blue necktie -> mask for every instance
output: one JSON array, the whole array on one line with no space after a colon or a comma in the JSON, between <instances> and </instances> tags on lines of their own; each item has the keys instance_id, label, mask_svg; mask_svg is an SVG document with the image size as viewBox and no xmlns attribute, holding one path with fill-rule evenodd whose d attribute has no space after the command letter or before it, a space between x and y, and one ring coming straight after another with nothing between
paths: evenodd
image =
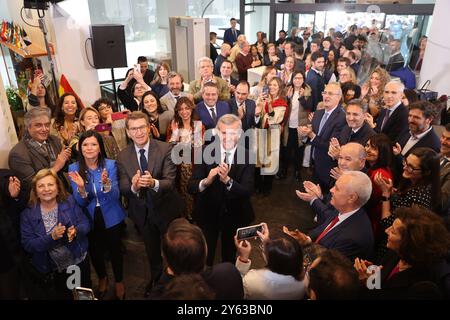
<instances>
[{"instance_id":1,"label":"blue necktie","mask_svg":"<svg viewBox=\"0 0 450 320\"><path fill-rule=\"evenodd\" d=\"M148 163L147 159L145 155L145 149L141 149L139 150L140 156L140 166L142 174L144 174L145 171L148 170Z\"/></svg>"},{"instance_id":2,"label":"blue necktie","mask_svg":"<svg viewBox=\"0 0 450 320\"><path fill-rule=\"evenodd\" d=\"M319 128L317 135L320 135L321 132L329 116L330 115L326 112L325 112L322 118L320 123Z\"/></svg>"},{"instance_id":3,"label":"blue necktie","mask_svg":"<svg viewBox=\"0 0 450 320\"><path fill-rule=\"evenodd\" d=\"M381 130L382 131L385 125L389 118L391 111L392 110L388 109L387 110L384 117L381 127L380 131Z\"/></svg>"}]
</instances>

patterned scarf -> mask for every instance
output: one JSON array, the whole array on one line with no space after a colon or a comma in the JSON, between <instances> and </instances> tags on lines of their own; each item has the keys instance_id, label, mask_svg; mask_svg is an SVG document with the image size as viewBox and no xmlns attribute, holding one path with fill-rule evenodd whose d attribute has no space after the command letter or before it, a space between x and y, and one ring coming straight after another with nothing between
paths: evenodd
<instances>
[{"instance_id":1,"label":"patterned scarf","mask_svg":"<svg viewBox=\"0 0 450 320\"><path fill-rule=\"evenodd\" d=\"M28 133L27 132L24 138L27 146L27 147L36 151L48 161L50 166L51 167L56 160L56 155L51 144L50 145L49 140L45 141L42 145L30 137Z\"/></svg>"}]
</instances>

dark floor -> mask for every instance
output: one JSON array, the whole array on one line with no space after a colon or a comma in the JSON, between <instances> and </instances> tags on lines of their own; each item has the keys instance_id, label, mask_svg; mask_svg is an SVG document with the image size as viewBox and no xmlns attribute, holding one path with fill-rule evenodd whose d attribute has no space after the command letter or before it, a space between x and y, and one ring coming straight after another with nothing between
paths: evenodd
<instances>
[{"instance_id":1,"label":"dark floor","mask_svg":"<svg viewBox=\"0 0 450 320\"><path fill-rule=\"evenodd\" d=\"M294 190L299 188L301 184L295 181L293 172L289 172L288 178L281 180L274 180L273 191L269 197L263 197L256 194L252 197L252 201L256 217L254 223L266 222L273 233L276 229L281 230L282 226L284 225L291 229L297 228L302 231L307 231L313 227L313 215L308 204L297 198ZM124 257L125 267L124 281L126 288L126 299L143 299L143 296L146 284L150 277L148 265L143 242L140 238L135 229L132 222L128 220L127 227L127 233L124 239L124 243L126 247L126 253ZM261 256L260 251L256 242L252 242L253 248L251 259L253 268L264 267L264 262ZM109 269L110 289L106 299L112 298L114 294L113 278L110 266ZM95 290L97 283L95 274L93 271L93 284Z\"/></svg>"}]
</instances>

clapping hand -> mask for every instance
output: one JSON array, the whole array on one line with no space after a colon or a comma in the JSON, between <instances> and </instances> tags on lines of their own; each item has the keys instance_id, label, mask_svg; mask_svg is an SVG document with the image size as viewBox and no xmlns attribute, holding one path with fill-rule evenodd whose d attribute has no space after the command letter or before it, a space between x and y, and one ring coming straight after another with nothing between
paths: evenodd
<instances>
[{"instance_id":1,"label":"clapping hand","mask_svg":"<svg viewBox=\"0 0 450 320\"><path fill-rule=\"evenodd\" d=\"M298 241L299 243L299 244L303 246L308 244L311 243L311 239L308 236L296 229L293 231L289 230L286 226L283 226L283 232L287 234Z\"/></svg>"},{"instance_id":2,"label":"clapping hand","mask_svg":"<svg viewBox=\"0 0 450 320\"><path fill-rule=\"evenodd\" d=\"M394 189L393 187L393 183L391 179L388 179L382 176L381 172L378 172L375 176L374 181L381 190L383 195L387 195L389 196L393 193Z\"/></svg>"},{"instance_id":3,"label":"clapping hand","mask_svg":"<svg viewBox=\"0 0 450 320\"><path fill-rule=\"evenodd\" d=\"M402 149L399 143L396 143L393 147L393 152L395 156L397 156L401 154Z\"/></svg>"},{"instance_id":4,"label":"clapping hand","mask_svg":"<svg viewBox=\"0 0 450 320\"><path fill-rule=\"evenodd\" d=\"M338 167L337 167L330 169L330 175L333 179L338 180L341 175L343 174L343 170Z\"/></svg>"},{"instance_id":5,"label":"clapping hand","mask_svg":"<svg viewBox=\"0 0 450 320\"><path fill-rule=\"evenodd\" d=\"M72 242L73 240L76 236L77 231L75 227L73 225L67 229L68 242Z\"/></svg>"},{"instance_id":6,"label":"clapping hand","mask_svg":"<svg viewBox=\"0 0 450 320\"><path fill-rule=\"evenodd\" d=\"M357 258L355 258L354 263L354 267L358 274L359 279L360 281L364 281L368 279L369 277L370 276L376 272L376 270L373 270L368 272L368 267L373 265L373 263L369 261ZM377 268L381 269L384 267L382 266L376 266Z\"/></svg>"},{"instance_id":7,"label":"clapping hand","mask_svg":"<svg viewBox=\"0 0 450 320\"><path fill-rule=\"evenodd\" d=\"M9 176L9 181L8 188L9 194L11 198L17 198L19 195L21 186L20 181L17 177L13 176L11 176L10 178Z\"/></svg>"},{"instance_id":8,"label":"clapping hand","mask_svg":"<svg viewBox=\"0 0 450 320\"><path fill-rule=\"evenodd\" d=\"M60 224L62 223L58 223L58 225L54 227L54 228L51 233L51 236L53 240L57 240L62 238L66 230L66 227L62 225Z\"/></svg>"},{"instance_id":9,"label":"clapping hand","mask_svg":"<svg viewBox=\"0 0 450 320\"><path fill-rule=\"evenodd\" d=\"M217 167L218 169L218 174L221 182L225 184L230 180L230 177L228 175L229 171L229 167L227 164L223 163L222 163Z\"/></svg>"},{"instance_id":10,"label":"clapping hand","mask_svg":"<svg viewBox=\"0 0 450 320\"><path fill-rule=\"evenodd\" d=\"M328 154L331 158L336 159L338 158L340 151L341 148L338 140L334 137L332 138L331 138L329 146Z\"/></svg>"}]
</instances>

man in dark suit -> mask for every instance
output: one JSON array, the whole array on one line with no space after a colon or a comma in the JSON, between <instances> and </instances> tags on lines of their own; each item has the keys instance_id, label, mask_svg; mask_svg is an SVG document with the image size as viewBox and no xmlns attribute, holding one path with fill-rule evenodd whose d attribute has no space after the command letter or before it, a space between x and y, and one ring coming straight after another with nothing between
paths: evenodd
<instances>
[{"instance_id":1,"label":"man in dark suit","mask_svg":"<svg viewBox=\"0 0 450 320\"><path fill-rule=\"evenodd\" d=\"M199 227L189 223L186 219L179 218L175 220L170 224L166 234L164 235L162 243L162 249L165 262L167 267L157 286L152 291L151 299L158 299L163 297L165 289L171 282L174 279L181 275L190 274L199 274L215 294L215 300L242 300L244 296L242 278L237 268L232 263L218 263L211 267L206 267L207 245L204 235Z\"/></svg>"},{"instance_id":2,"label":"man in dark suit","mask_svg":"<svg viewBox=\"0 0 450 320\"><path fill-rule=\"evenodd\" d=\"M346 121L348 123L344 127L338 140L341 146L346 144L350 142L355 142L365 146L368 139L372 136L376 134L375 132L365 120L365 112L361 100L352 100L348 102L346 110Z\"/></svg>"},{"instance_id":3,"label":"man in dark suit","mask_svg":"<svg viewBox=\"0 0 450 320\"><path fill-rule=\"evenodd\" d=\"M194 218L204 233L208 247L207 265L213 265L218 237L221 232L222 261L234 263L236 258L236 249L234 243L234 237L237 228L249 225L255 217L250 200L254 184L254 165L250 164L248 152L242 144L238 143L241 133L241 121L237 116L230 114L220 118L217 124L218 138L215 142L214 147L208 154L204 154L202 163L194 165L193 173L188 185L188 191L196 196L194 212Z\"/></svg>"},{"instance_id":4,"label":"man in dark suit","mask_svg":"<svg viewBox=\"0 0 450 320\"><path fill-rule=\"evenodd\" d=\"M215 128L218 120L222 116L231 112L230 108L227 102L218 101L218 90L217 85L211 82L208 82L203 85L202 94L203 101L197 104L196 109L197 115L204 125L206 130Z\"/></svg>"},{"instance_id":5,"label":"man in dark suit","mask_svg":"<svg viewBox=\"0 0 450 320\"><path fill-rule=\"evenodd\" d=\"M309 243L314 242L327 248L338 250L352 261L357 257L367 259L371 256L374 242L373 233L370 221L363 207L370 198L372 190L372 185L369 177L365 174L359 171L350 171L344 173L336 182L335 186L331 190L332 197L330 203L332 207L324 205L321 201L312 200L312 205L319 213L317 222L318 226L309 233L309 236L299 232L295 232L296 237L304 243Z\"/></svg>"},{"instance_id":6,"label":"man in dark suit","mask_svg":"<svg viewBox=\"0 0 450 320\"><path fill-rule=\"evenodd\" d=\"M383 99L386 107L382 109L380 113L374 130L379 133L384 133L390 138L392 142L398 142L399 137L408 130L408 109L402 104L401 100L403 96L404 86L401 82L395 81L390 81L385 85Z\"/></svg>"},{"instance_id":7,"label":"man in dark suit","mask_svg":"<svg viewBox=\"0 0 450 320\"><path fill-rule=\"evenodd\" d=\"M235 98L228 101L230 107L231 113L238 116L242 123L242 128L244 132L249 129L255 128L259 122L260 118L259 113L260 115L261 110L256 110L257 108L254 100L248 98L250 86L247 81L240 81L236 88ZM258 114L258 116L255 115Z\"/></svg>"},{"instance_id":8,"label":"man in dark suit","mask_svg":"<svg viewBox=\"0 0 450 320\"><path fill-rule=\"evenodd\" d=\"M389 46L391 50L391 55L389 59L388 63L386 66L386 71L390 72L392 71L396 71L404 67L405 62L404 58L400 52L401 44L400 40L394 40L390 41Z\"/></svg>"},{"instance_id":9,"label":"man in dark suit","mask_svg":"<svg viewBox=\"0 0 450 320\"><path fill-rule=\"evenodd\" d=\"M323 95L325 109L322 109L315 112L312 121L312 128L307 126L300 126L299 133L304 137L308 137L308 143L311 144L311 155L313 162L313 166L314 180L319 183L323 191L327 192L329 188L329 182L330 170L335 166L335 162L328 154L330 139L339 137L343 128L346 124L345 119L345 111L341 108L340 101L342 96L342 92L338 83L330 83L325 88Z\"/></svg>"},{"instance_id":10,"label":"man in dark suit","mask_svg":"<svg viewBox=\"0 0 450 320\"><path fill-rule=\"evenodd\" d=\"M413 102L409 107L409 117L408 115L409 132L405 132L399 139L399 143L402 149L401 154L405 158L416 148L423 147L427 147L432 149L438 153L440 152L441 146L440 140L433 128L432 123L436 115L435 108L433 104L427 101L422 101Z\"/></svg>"},{"instance_id":11,"label":"man in dark suit","mask_svg":"<svg viewBox=\"0 0 450 320\"><path fill-rule=\"evenodd\" d=\"M162 271L162 261L160 249L160 239L165 232L169 223L182 213L181 202L174 188L176 173L176 167L171 159L171 145L154 139L150 139L150 125L147 115L141 112L132 112L126 120L127 134L134 142L120 152L117 163L119 171L121 192L129 201L129 215L143 237L151 272L151 279L146 289L146 295L148 295L154 282L158 280Z\"/></svg>"},{"instance_id":12,"label":"man in dark suit","mask_svg":"<svg viewBox=\"0 0 450 320\"><path fill-rule=\"evenodd\" d=\"M217 33L213 32L210 32L210 57L214 64L218 55L217 50L218 48L216 43L217 37Z\"/></svg>"},{"instance_id":13,"label":"man in dark suit","mask_svg":"<svg viewBox=\"0 0 450 320\"><path fill-rule=\"evenodd\" d=\"M312 67L307 73L306 82L312 89L312 95L311 95L313 111L315 111L318 103L322 101L322 92L325 86L325 80L323 76L324 66L325 66L325 62L324 58L320 52L316 52L311 55Z\"/></svg>"},{"instance_id":14,"label":"man in dark suit","mask_svg":"<svg viewBox=\"0 0 450 320\"><path fill-rule=\"evenodd\" d=\"M238 80L232 77L233 68L233 64L228 60L223 60L220 69L220 75L221 79L227 82L229 89L231 98L234 98L235 91L237 86L239 82Z\"/></svg>"},{"instance_id":15,"label":"man in dark suit","mask_svg":"<svg viewBox=\"0 0 450 320\"><path fill-rule=\"evenodd\" d=\"M237 40L237 37L241 34L240 30L236 29L237 20L235 18L231 18L230 21L231 28L226 29L224 33L223 41L230 44L231 47L233 47Z\"/></svg>"},{"instance_id":16,"label":"man in dark suit","mask_svg":"<svg viewBox=\"0 0 450 320\"><path fill-rule=\"evenodd\" d=\"M31 183L32 179L39 170L46 168L52 168L57 174L64 179L62 172L71 156L71 148L63 148L60 138L50 135L50 127L51 121L50 110L47 108L33 108L25 114L24 118L26 133L19 143L12 148L9 154L8 164L13 173L21 182L22 188L29 198Z\"/></svg>"},{"instance_id":17,"label":"man in dark suit","mask_svg":"<svg viewBox=\"0 0 450 320\"><path fill-rule=\"evenodd\" d=\"M440 140L441 144L441 151L440 172L441 192L442 208L440 214L446 217L447 221L449 220L450 216L450 124L447 124L443 132Z\"/></svg>"}]
</instances>

